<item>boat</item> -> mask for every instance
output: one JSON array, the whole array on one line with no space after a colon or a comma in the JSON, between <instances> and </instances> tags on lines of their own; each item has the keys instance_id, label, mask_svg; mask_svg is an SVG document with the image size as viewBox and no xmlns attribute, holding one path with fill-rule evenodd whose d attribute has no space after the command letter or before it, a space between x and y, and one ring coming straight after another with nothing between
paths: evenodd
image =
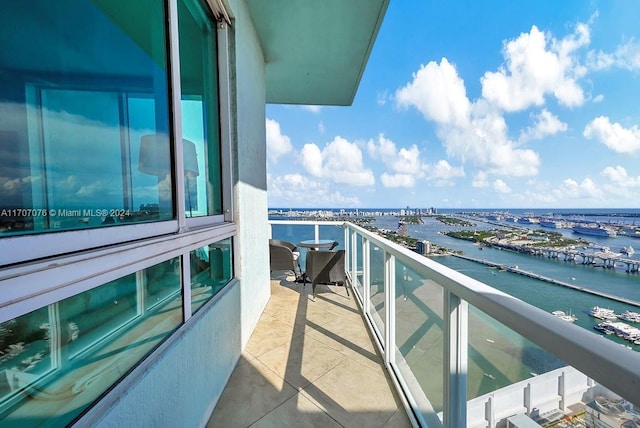
<instances>
[{"instance_id":1,"label":"boat","mask_svg":"<svg viewBox=\"0 0 640 428\"><path fill-rule=\"evenodd\" d=\"M615 312L611 309L602 308L598 306L594 306L594 307L590 309L587 313L595 318L607 320L611 320L619 318L613 313Z\"/></svg>"},{"instance_id":2,"label":"boat","mask_svg":"<svg viewBox=\"0 0 640 428\"><path fill-rule=\"evenodd\" d=\"M629 256L633 255L635 252L635 251L632 246L627 246L629 247L623 247L620 251L621 253L626 255Z\"/></svg>"},{"instance_id":3,"label":"boat","mask_svg":"<svg viewBox=\"0 0 640 428\"><path fill-rule=\"evenodd\" d=\"M539 222L539 220L537 218L533 217L521 217L518 219L518 223L525 224L538 224Z\"/></svg>"},{"instance_id":4,"label":"boat","mask_svg":"<svg viewBox=\"0 0 640 428\"><path fill-rule=\"evenodd\" d=\"M495 380L496 379L494 375L487 373L483 373L484 376L492 380Z\"/></svg>"},{"instance_id":5,"label":"boat","mask_svg":"<svg viewBox=\"0 0 640 428\"><path fill-rule=\"evenodd\" d=\"M597 410L604 414L609 415L616 416L623 415L626 411L626 410L623 404L625 403L621 400L615 399L603 396L597 396L593 402Z\"/></svg>"},{"instance_id":6,"label":"boat","mask_svg":"<svg viewBox=\"0 0 640 428\"><path fill-rule=\"evenodd\" d=\"M550 220L540 220L539 223L540 226L548 228L552 228L556 229L563 228L564 224L560 221Z\"/></svg>"},{"instance_id":7,"label":"boat","mask_svg":"<svg viewBox=\"0 0 640 428\"><path fill-rule=\"evenodd\" d=\"M640 313L627 310L620 314L619 313L618 318L629 322L640 323Z\"/></svg>"},{"instance_id":8,"label":"boat","mask_svg":"<svg viewBox=\"0 0 640 428\"><path fill-rule=\"evenodd\" d=\"M618 235L615 230L598 225L591 226L583 224L584 225L576 225L572 227L573 232L580 234L609 237L614 237Z\"/></svg>"},{"instance_id":9,"label":"boat","mask_svg":"<svg viewBox=\"0 0 640 428\"><path fill-rule=\"evenodd\" d=\"M572 314L571 313L567 314L563 311L557 310L558 311L553 311L552 314L558 318L564 321L571 322L577 321L577 317Z\"/></svg>"}]
</instances>

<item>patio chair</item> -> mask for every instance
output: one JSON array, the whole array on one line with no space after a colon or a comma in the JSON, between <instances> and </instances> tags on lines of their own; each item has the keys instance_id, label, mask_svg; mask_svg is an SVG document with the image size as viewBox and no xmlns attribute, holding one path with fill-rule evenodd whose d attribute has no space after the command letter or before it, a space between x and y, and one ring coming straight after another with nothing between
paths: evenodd
<instances>
[{"instance_id":1,"label":"patio chair","mask_svg":"<svg viewBox=\"0 0 640 428\"><path fill-rule=\"evenodd\" d=\"M293 271L294 275L298 278L302 275L299 259L300 254L297 250L297 248L293 243L276 239L269 239L270 271Z\"/></svg>"},{"instance_id":2,"label":"patio chair","mask_svg":"<svg viewBox=\"0 0 640 428\"><path fill-rule=\"evenodd\" d=\"M349 293L346 283L345 260L345 250L329 251L321 251L311 250L307 252L306 261L306 271L304 277L303 286L306 286L307 277L309 277L312 285L312 292L313 300L315 300L316 290L317 283L323 283L328 284L333 283L344 286L348 297Z\"/></svg>"}]
</instances>

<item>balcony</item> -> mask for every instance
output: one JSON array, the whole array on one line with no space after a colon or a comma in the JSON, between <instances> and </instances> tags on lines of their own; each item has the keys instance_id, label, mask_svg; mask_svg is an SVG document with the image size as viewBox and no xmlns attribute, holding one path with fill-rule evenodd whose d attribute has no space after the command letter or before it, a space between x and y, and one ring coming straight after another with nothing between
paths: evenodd
<instances>
[{"instance_id":1,"label":"balcony","mask_svg":"<svg viewBox=\"0 0 640 428\"><path fill-rule=\"evenodd\" d=\"M295 401L270 413L263 409L265 423L290 409L284 418L304 416L310 402L344 426L340 415L329 412L330 403L336 404L352 418L367 415L370 411L341 404L343 397L356 395L350 389L355 382L347 382L343 391L329 397L319 384L329 371L315 381L303 362L314 352L304 350L324 332L323 344L336 343L358 360L353 368L373 363L374 355L379 354L388 377L376 376L377 382L386 387L390 381L399 396L392 401L404 405L408 419L401 418L389 400L375 426L410 421L414 426L479 427L503 426L508 418L525 419L542 425L577 416L589 426L589 420L609 416L621 424L638 416L632 407L640 405L640 355L575 325L560 320L548 313L347 222L317 222L271 221L272 237L297 242L306 239L335 239L347 252L345 268L350 279L357 303L346 299L343 288L321 294L316 302L309 301L297 285L272 284L272 299L261 320L271 332L266 338L258 328L211 421L218 417L217 412L233 412L229 397L236 388L242 395L240 377L251 386L255 381L269 386L265 393L278 395L277 405L296 395ZM329 331L323 323L321 312L356 319L356 308L362 314L375 348L350 331ZM280 375L269 381L260 358L253 351L265 355L278 345L286 355L280 362ZM274 326L286 321L286 316L295 327L282 332ZM292 299L296 304L279 303L280 294L293 293L282 302ZM355 385L370 377L369 371L362 371ZM336 308L348 311L348 315L335 313ZM283 306L296 308L294 312L283 310ZM255 350L258 346L268 346L265 351ZM305 388L319 393L315 398ZM615 415L604 415L611 408Z\"/></svg>"},{"instance_id":2,"label":"balcony","mask_svg":"<svg viewBox=\"0 0 640 428\"><path fill-rule=\"evenodd\" d=\"M411 427L409 419L384 367L353 296L348 297L343 286L318 286L316 301L310 301L311 286L293 282L294 276L282 276L271 280L271 298L238 363L208 424L212 427L311 426L335 427L344 426L388 427Z\"/></svg>"}]
</instances>

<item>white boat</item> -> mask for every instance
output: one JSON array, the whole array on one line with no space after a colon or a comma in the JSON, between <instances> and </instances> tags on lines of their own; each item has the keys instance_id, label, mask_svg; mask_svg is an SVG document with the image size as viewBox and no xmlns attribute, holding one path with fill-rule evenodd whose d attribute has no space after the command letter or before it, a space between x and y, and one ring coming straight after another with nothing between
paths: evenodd
<instances>
[{"instance_id":1,"label":"white boat","mask_svg":"<svg viewBox=\"0 0 640 428\"><path fill-rule=\"evenodd\" d=\"M623 320L636 323L640 323L640 313L626 310L621 314L618 315L618 319L619 318Z\"/></svg>"},{"instance_id":2,"label":"white boat","mask_svg":"<svg viewBox=\"0 0 640 428\"><path fill-rule=\"evenodd\" d=\"M572 314L571 313L567 314L563 311L553 311L552 314L558 318L564 321L571 322L577 321L577 317Z\"/></svg>"},{"instance_id":3,"label":"white boat","mask_svg":"<svg viewBox=\"0 0 640 428\"><path fill-rule=\"evenodd\" d=\"M597 225L590 225L585 224L581 225L576 225L571 229L576 233L590 235L609 237L615 237L617 234L615 230L603 226Z\"/></svg>"},{"instance_id":4,"label":"white boat","mask_svg":"<svg viewBox=\"0 0 640 428\"><path fill-rule=\"evenodd\" d=\"M635 252L635 251L632 246L627 246L629 247L623 247L620 252L625 255L630 256L634 254Z\"/></svg>"},{"instance_id":5,"label":"white boat","mask_svg":"<svg viewBox=\"0 0 640 428\"><path fill-rule=\"evenodd\" d=\"M611 309L602 308L598 306L595 306L589 310L588 314L596 318L601 319L608 319L610 320L617 319L617 316L615 315L613 310Z\"/></svg>"}]
</instances>

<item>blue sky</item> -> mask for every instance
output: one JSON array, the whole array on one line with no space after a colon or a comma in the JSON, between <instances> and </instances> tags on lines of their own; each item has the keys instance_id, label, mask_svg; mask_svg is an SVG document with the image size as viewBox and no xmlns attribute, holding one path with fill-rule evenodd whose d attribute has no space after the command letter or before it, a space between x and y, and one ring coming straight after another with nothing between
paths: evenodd
<instances>
[{"instance_id":1,"label":"blue sky","mask_svg":"<svg viewBox=\"0 0 640 428\"><path fill-rule=\"evenodd\" d=\"M552 2L391 0L352 107L330 107L267 105L268 197L270 207L335 207L382 208L407 207L472 208L636 208L640 206L640 25L640 1L602 1L567 0Z\"/></svg>"}]
</instances>

